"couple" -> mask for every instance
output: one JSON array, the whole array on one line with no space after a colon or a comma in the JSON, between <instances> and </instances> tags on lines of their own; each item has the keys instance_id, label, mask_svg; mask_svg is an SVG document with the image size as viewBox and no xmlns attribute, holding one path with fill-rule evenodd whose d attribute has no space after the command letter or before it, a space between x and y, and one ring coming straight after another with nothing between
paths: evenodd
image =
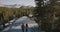
<instances>
[{"instance_id":1,"label":"couple","mask_svg":"<svg viewBox=\"0 0 60 32\"><path fill-rule=\"evenodd\" d=\"M28 25L27 23L25 27L23 23L21 27L22 28L22 32L24 32L24 28L26 28L26 32L28 31Z\"/></svg>"}]
</instances>

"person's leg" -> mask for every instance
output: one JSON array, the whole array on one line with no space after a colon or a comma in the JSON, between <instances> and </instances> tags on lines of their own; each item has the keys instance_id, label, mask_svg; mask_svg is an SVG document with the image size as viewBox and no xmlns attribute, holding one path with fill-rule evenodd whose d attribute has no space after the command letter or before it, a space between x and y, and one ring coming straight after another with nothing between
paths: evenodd
<instances>
[{"instance_id":1,"label":"person's leg","mask_svg":"<svg viewBox=\"0 0 60 32\"><path fill-rule=\"evenodd\" d=\"M26 32L28 31L28 28L26 28Z\"/></svg>"},{"instance_id":2,"label":"person's leg","mask_svg":"<svg viewBox=\"0 0 60 32\"><path fill-rule=\"evenodd\" d=\"M24 29L22 29L22 32L24 32Z\"/></svg>"}]
</instances>

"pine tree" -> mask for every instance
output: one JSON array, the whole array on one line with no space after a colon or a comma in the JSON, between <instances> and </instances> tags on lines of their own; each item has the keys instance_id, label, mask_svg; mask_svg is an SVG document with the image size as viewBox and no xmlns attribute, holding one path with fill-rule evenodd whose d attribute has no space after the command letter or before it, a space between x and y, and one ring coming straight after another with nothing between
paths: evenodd
<instances>
[{"instance_id":1,"label":"pine tree","mask_svg":"<svg viewBox=\"0 0 60 32\"><path fill-rule=\"evenodd\" d=\"M44 20L45 16L45 11L44 0L35 0L37 6L36 7L34 11L34 17L36 17L35 21L36 21L44 32L45 29L45 18Z\"/></svg>"}]
</instances>

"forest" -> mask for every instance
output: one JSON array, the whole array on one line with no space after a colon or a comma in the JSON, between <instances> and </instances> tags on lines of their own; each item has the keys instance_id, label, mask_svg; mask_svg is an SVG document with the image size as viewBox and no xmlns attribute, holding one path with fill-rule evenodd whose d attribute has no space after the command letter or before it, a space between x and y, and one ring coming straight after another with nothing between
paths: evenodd
<instances>
[{"instance_id":1,"label":"forest","mask_svg":"<svg viewBox=\"0 0 60 32\"><path fill-rule=\"evenodd\" d=\"M12 8L4 7L0 7L0 25L6 26L4 25L7 23L9 23L9 21L15 18L18 18L24 16L29 16L30 12L31 14L34 9L34 7L32 8L21 8L23 7L19 8Z\"/></svg>"},{"instance_id":2,"label":"forest","mask_svg":"<svg viewBox=\"0 0 60 32\"><path fill-rule=\"evenodd\" d=\"M60 1L59 3L58 0L50 0L46 3L45 4L44 0L35 0L36 6L35 10L34 11L36 12L33 12L34 16L35 18L36 16L35 20L39 25L42 31L49 32L60 32L60 25L59 27L60 23L59 25L60 21L60 4L59 6Z\"/></svg>"},{"instance_id":3,"label":"forest","mask_svg":"<svg viewBox=\"0 0 60 32\"><path fill-rule=\"evenodd\" d=\"M45 4L44 3L43 1L45 0L35 0L36 6L37 7L31 8L12 8L0 7L0 21L4 20L4 23L9 22L9 20L13 20L12 19L17 17L18 18L22 16L28 16L31 12L33 15L33 17L36 22L37 24L38 22L38 24L41 29L41 31L50 32L60 32L60 2L57 2L57 0L51 0ZM3 23L3 25L4 25L4 24Z\"/></svg>"}]
</instances>

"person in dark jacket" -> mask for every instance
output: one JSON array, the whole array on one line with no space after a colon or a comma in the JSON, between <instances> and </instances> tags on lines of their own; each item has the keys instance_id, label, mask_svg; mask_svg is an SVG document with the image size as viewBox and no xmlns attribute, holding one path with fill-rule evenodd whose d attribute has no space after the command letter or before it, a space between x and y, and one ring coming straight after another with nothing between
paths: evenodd
<instances>
[{"instance_id":1,"label":"person in dark jacket","mask_svg":"<svg viewBox=\"0 0 60 32\"><path fill-rule=\"evenodd\" d=\"M28 24L26 24L26 32L28 31Z\"/></svg>"},{"instance_id":2,"label":"person in dark jacket","mask_svg":"<svg viewBox=\"0 0 60 32\"><path fill-rule=\"evenodd\" d=\"M23 32L24 32L24 28L25 28L24 24L21 25L22 31Z\"/></svg>"}]
</instances>

